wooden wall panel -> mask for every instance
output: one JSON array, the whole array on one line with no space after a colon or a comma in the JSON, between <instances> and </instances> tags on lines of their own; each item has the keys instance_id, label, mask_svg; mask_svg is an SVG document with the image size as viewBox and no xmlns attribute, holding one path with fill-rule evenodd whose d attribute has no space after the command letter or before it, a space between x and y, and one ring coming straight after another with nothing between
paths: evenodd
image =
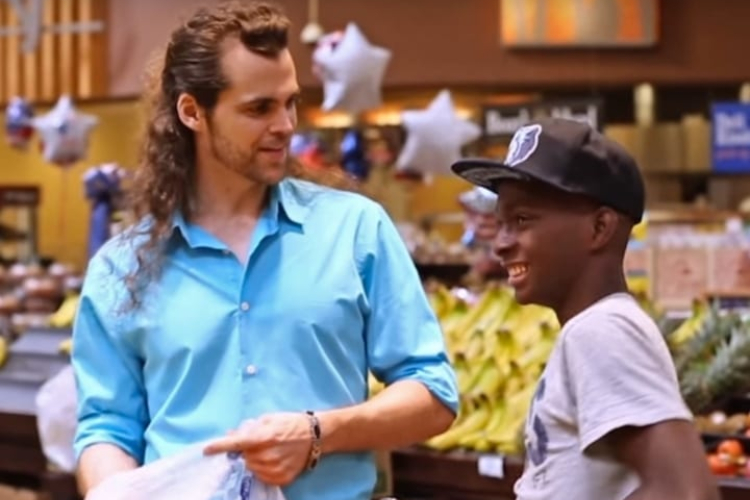
<instances>
[{"instance_id":1,"label":"wooden wall panel","mask_svg":"<svg viewBox=\"0 0 750 500\"><path fill-rule=\"evenodd\" d=\"M42 0L41 24L43 28L34 51L29 53L22 52L23 34L11 33L0 37L0 67L5 68L0 74L0 103L5 103L13 97L20 96L32 102L52 103L62 94L69 94L75 99L104 98L108 92L107 71L107 25L103 25L103 31L76 31L70 29L71 25L90 23L107 23L108 0ZM0 25L7 30L20 29L21 20L17 12L4 0L0 5Z\"/></svg>"},{"instance_id":2,"label":"wooden wall panel","mask_svg":"<svg viewBox=\"0 0 750 500\"><path fill-rule=\"evenodd\" d=\"M321 0L319 20L326 32L344 28L348 22L356 22L371 43L387 47L393 54L384 79L385 88L485 86L497 91L580 90L594 91L649 82L658 86L738 85L750 79L750 66L742 61L742 48L750 45L750 0L662 0L659 24L659 42L655 47L643 49L511 49L500 42L500 0ZM142 93L144 68L156 49L161 51L171 31L200 5L215 3L209 0L113 0L109 2L111 24L108 28L110 96L132 97ZM320 89L321 85L311 69L312 50L300 42L300 32L307 22L308 0L280 0L293 23L290 41L300 83L305 88Z\"/></svg>"}]
</instances>

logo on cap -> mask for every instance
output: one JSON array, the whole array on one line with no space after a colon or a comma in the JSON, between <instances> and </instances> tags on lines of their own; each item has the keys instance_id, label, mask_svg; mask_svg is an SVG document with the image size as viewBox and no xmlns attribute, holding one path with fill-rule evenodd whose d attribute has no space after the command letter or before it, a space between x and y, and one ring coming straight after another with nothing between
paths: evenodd
<instances>
[{"instance_id":1,"label":"logo on cap","mask_svg":"<svg viewBox=\"0 0 750 500\"><path fill-rule=\"evenodd\" d=\"M542 130L541 125L537 124L520 127L514 135L509 146L508 152L504 163L509 166L515 166L525 161L534 153L538 146L538 140Z\"/></svg>"}]
</instances>

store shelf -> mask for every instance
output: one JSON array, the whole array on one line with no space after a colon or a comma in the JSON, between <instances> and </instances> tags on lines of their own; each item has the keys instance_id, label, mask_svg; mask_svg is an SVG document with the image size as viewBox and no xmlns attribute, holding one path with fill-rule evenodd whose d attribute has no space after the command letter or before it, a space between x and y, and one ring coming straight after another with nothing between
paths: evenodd
<instances>
[{"instance_id":1,"label":"store shelf","mask_svg":"<svg viewBox=\"0 0 750 500\"><path fill-rule=\"evenodd\" d=\"M750 496L750 479L734 478L723 478L718 480L721 490L722 500L747 500Z\"/></svg>"},{"instance_id":2,"label":"store shelf","mask_svg":"<svg viewBox=\"0 0 750 500\"><path fill-rule=\"evenodd\" d=\"M504 457L504 475L502 479L480 475L478 469L481 455L473 453L441 453L419 448L413 448L397 451L392 454L394 495L399 500L514 500L513 485L523 471L523 461L516 457Z\"/></svg>"},{"instance_id":3,"label":"store shelf","mask_svg":"<svg viewBox=\"0 0 750 500\"><path fill-rule=\"evenodd\" d=\"M82 500L77 489L77 484L74 476L70 474L59 472L54 472L50 471L43 475L41 481L41 490L45 492L48 496L49 500Z\"/></svg>"},{"instance_id":4,"label":"store shelf","mask_svg":"<svg viewBox=\"0 0 750 500\"><path fill-rule=\"evenodd\" d=\"M523 463L519 457L505 457L504 478L500 479L481 476L478 471L480 454L470 453L442 453L415 448L394 452L392 457L393 469L394 496L399 500L514 500L513 485L522 473ZM729 478L718 479L721 490L722 500L747 500L750 496L750 480Z\"/></svg>"},{"instance_id":5,"label":"store shelf","mask_svg":"<svg viewBox=\"0 0 750 500\"><path fill-rule=\"evenodd\" d=\"M445 264L415 262L416 267L421 279L424 281L431 279L437 280L449 286L458 285L463 277L469 272L470 268L469 264L463 263L443 263Z\"/></svg>"}]
</instances>

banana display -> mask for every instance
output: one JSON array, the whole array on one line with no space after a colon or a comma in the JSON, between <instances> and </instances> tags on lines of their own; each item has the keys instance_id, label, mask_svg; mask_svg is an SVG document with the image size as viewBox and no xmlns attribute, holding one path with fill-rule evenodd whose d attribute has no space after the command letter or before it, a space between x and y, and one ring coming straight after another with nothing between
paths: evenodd
<instances>
[{"instance_id":1,"label":"banana display","mask_svg":"<svg viewBox=\"0 0 750 500\"><path fill-rule=\"evenodd\" d=\"M701 329L711 312L711 306L707 301L701 300L694 300L691 313L689 317L680 323L678 327L667 335L666 339L671 351L677 351L693 339Z\"/></svg>"},{"instance_id":2,"label":"banana display","mask_svg":"<svg viewBox=\"0 0 750 500\"><path fill-rule=\"evenodd\" d=\"M73 324L77 309L80 296L77 293L66 296L59 308L50 316L49 323L51 327L58 328L70 328Z\"/></svg>"},{"instance_id":3,"label":"banana display","mask_svg":"<svg viewBox=\"0 0 750 500\"><path fill-rule=\"evenodd\" d=\"M76 292L67 296L54 314L52 314L49 320L49 325L54 328L71 328L73 324L77 310L80 297ZM61 354L71 355L72 339L69 338L62 341L58 348Z\"/></svg>"},{"instance_id":4,"label":"banana display","mask_svg":"<svg viewBox=\"0 0 750 500\"><path fill-rule=\"evenodd\" d=\"M444 451L459 449L481 452L495 452L510 455L522 454L524 449L522 432L538 379L554 346L560 327L554 312L550 309L533 305L522 306L516 302L511 288L498 283L489 283L477 297L471 298L467 294L438 285L428 288L429 300L440 321L444 333L448 353L456 373L460 396L459 415L450 429L424 443L429 448ZM691 315L677 326L663 333L674 355L684 352L690 345L696 343L704 330L711 329L711 306L705 301L695 300ZM662 313L647 298L639 297L639 304L659 321ZM376 395L385 386L370 375L370 395Z\"/></svg>"},{"instance_id":5,"label":"banana display","mask_svg":"<svg viewBox=\"0 0 750 500\"><path fill-rule=\"evenodd\" d=\"M8 355L8 345L7 341L5 337L0 337L0 367L1 369L7 359Z\"/></svg>"},{"instance_id":6,"label":"banana display","mask_svg":"<svg viewBox=\"0 0 750 500\"><path fill-rule=\"evenodd\" d=\"M61 354L64 354L70 356L72 351L72 338L69 338L64 340L59 344L58 349Z\"/></svg>"},{"instance_id":7,"label":"banana display","mask_svg":"<svg viewBox=\"0 0 750 500\"><path fill-rule=\"evenodd\" d=\"M427 294L443 328L448 353L456 373L460 396L459 414L452 427L444 433L427 441L424 446L438 450L462 449L483 452L497 452L507 454L517 454L523 451L522 430L538 379L554 345L559 329L556 317L550 309L532 305L522 306L515 301L512 289L498 283L488 283L485 289L473 300L439 285ZM383 388L371 379L373 394Z\"/></svg>"}]
</instances>

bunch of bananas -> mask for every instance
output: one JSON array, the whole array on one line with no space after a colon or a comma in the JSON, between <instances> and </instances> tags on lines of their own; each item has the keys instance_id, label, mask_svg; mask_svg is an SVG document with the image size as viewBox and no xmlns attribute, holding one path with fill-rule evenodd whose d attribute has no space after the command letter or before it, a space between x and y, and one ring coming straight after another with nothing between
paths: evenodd
<instances>
[{"instance_id":1,"label":"bunch of bananas","mask_svg":"<svg viewBox=\"0 0 750 500\"><path fill-rule=\"evenodd\" d=\"M56 328L68 328L72 327L77 311L80 296L77 294L71 294L66 297L63 302L54 314L52 314L49 320L49 326Z\"/></svg>"},{"instance_id":2,"label":"bunch of bananas","mask_svg":"<svg viewBox=\"0 0 750 500\"><path fill-rule=\"evenodd\" d=\"M448 352L456 372L461 401L458 417L450 430L425 442L426 446L439 450L462 449L509 454L523 453L522 431L538 379L553 348L559 329L556 315L549 309L533 305L521 306L515 301L512 288L491 282L472 305L444 287L438 287L428 295L443 327Z\"/></svg>"},{"instance_id":3,"label":"bunch of bananas","mask_svg":"<svg viewBox=\"0 0 750 500\"><path fill-rule=\"evenodd\" d=\"M710 315L711 311L711 305L706 301L697 299L693 301L691 315L680 323L678 327L667 335L667 341L670 348L674 352L689 342L692 338L696 336Z\"/></svg>"},{"instance_id":4,"label":"bunch of bananas","mask_svg":"<svg viewBox=\"0 0 750 500\"><path fill-rule=\"evenodd\" d=\"M80 297L76 292L67 296L56 312L49 318L49 326L56 328L72 328L77 311ZM58 349L61 354L70 355L72 348L72 338L67 338L60 343Z\"/></svg>"}]
</instances>

